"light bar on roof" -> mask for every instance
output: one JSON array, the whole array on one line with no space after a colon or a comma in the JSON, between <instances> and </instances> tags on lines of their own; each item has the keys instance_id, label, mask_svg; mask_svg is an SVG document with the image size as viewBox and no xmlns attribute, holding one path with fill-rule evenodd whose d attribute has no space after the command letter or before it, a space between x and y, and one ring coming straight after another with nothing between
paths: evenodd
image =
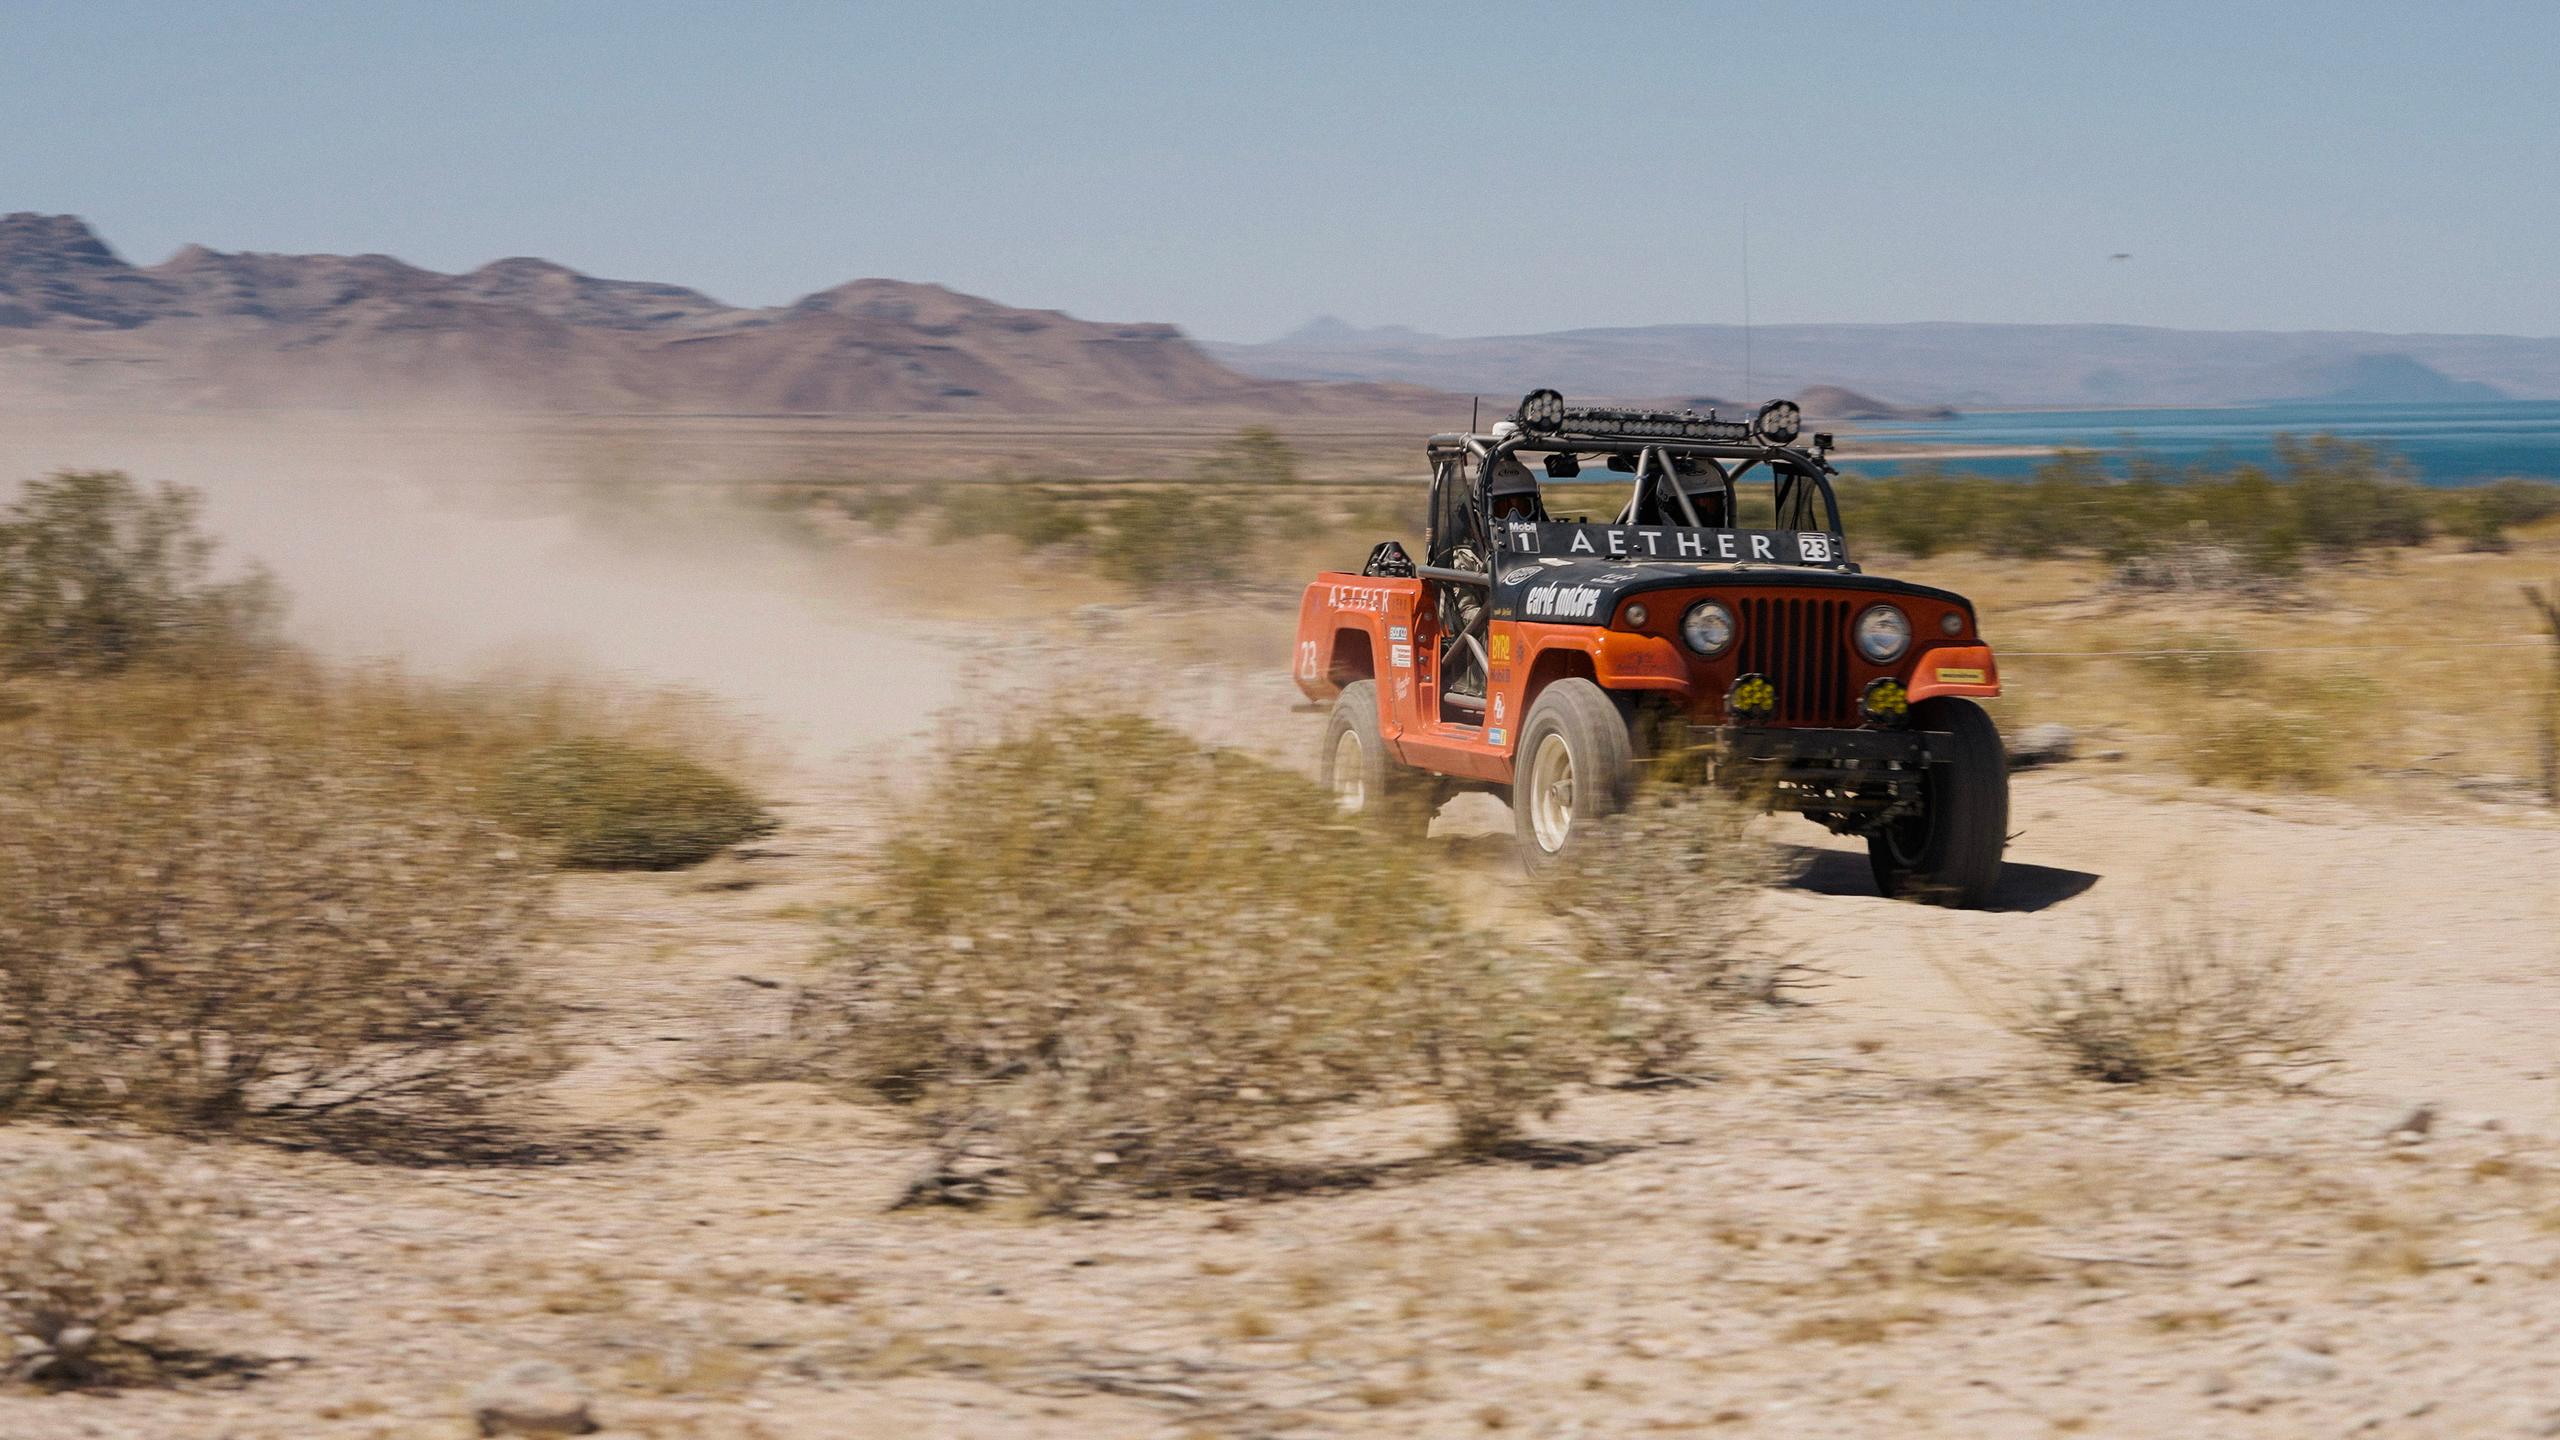
<instances>
[{"instance_id":1,"label":"light bar on roof","mask_svg":"<svg viewBox=\"0 0 2560 1440\"><path fill-rule=\"evenodd\" d=\"M1750 423L1723 421L1691 411L1654 411L1593 407L1565 408L1557 428L1561 433L1607 437L1678 439L1742 442L1754 438Z\"/></svg>"},{"instance_id":2,"label":"light bar on roof","mask_svg":"<svg viewBox=\"0 0 2560 1440\"><path fill-rule=\"evenodd\" d=\"M1604 407L1568 407L1557 390L1541 388L1525 395L1516 413L1518 423L1533 434L1636 439L1669 439L1724 442L1759 442L1778 445L1792 444L1800 428L1802 415L1793 401L1771 401L1750 421L1722 421L1711 411L1703 417L1693 410L1665 411Z\"/></svg>"}]
</instances>

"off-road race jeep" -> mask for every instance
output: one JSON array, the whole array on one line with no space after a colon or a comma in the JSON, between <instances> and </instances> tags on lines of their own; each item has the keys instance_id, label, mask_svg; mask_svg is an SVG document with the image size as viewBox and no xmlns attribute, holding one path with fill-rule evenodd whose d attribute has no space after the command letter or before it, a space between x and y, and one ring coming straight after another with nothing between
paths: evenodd
<instances>
[{"instance_id":1,"label":"off-road race jeep","mask_svg":"<svg viewBox=\"0 0 2560 1440\"><path fill-rule=\"evenodd\" d=\"M1976 699L2000 694L1996 663L1963 596L1866 574L1848 557L1823 434L1800 446L1798 407L1773 400L1747 422L1681 412L1568 407L1554 390L1537 390L1491 432L1434 435L1425 561L1416 564L1394 541L1377 546L1361 574L1325 572L1304 591L1297 630L1296 681L1312 701L1335 701L1322 749L1323 778L1344 809L1394 833L1419 836L1442 803L1466 789L1508 794L1525 865L1543 875L1589 841L1591 823L1626 805L1642 771L1725 784L1866 841L1880 892L1977 908L1991 903L2007 834L2007 769L2000 736ZM1536 456L1550 480L1573 479L1587 460L1632 477L1622 508L1600 523L1551 516L1524 460Z\"/></svg>"}]
</instances>

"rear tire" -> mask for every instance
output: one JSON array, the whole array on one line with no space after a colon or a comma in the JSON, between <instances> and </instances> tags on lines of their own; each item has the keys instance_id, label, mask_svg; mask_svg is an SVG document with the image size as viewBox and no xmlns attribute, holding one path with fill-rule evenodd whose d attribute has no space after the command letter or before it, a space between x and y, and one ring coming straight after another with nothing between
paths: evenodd
<instances>
[{"instance_id":1,"label":"rear tire","mask_svg":"<svg viewBox=\"0 0 2560 1440\"><path fill-rule=\"evenodd\" d=\"M1393 759L1386 750L1380 730L1375 682L1363 679L1344 688L1329 720L1321 754L1321 780L1343 814L1389 838L1418 840L1426 836L1433 811L1430 787L1423 776Z\"/></svg>"},{"instance_id":2,"label":"rear tire","mask_svg":"<svg viewBox=\"0 0 2560 1440\"><path fill-rule=\"evenodd\" d=\"M1521 725L1514 760L1512 806L1521 859L1532 877L1554 873L1588 846L1592 822L1625 809L1635 785L1633 751L1627 722L1607 692L1589 680L1568 677L1544 688Z\"/></svg>"},{"instance_id":3,"label":"rear tire","mask_svg":"<svg viewBox=\"0 0 2560 1440\"><path fill-rule=\"evenodd\" d=\"M1979 705L1961 697L1933 697L1910 707L1913 728L1945 736L1946 761L1930 766L1924 780L1923 809L1868 837L1871 865L1879 892L1887 896L1968 909L1989 908L1996 890L2005 847L2008 812L2008 776L2005 751L1995 725Z\"/></svg>"}]
</instances>

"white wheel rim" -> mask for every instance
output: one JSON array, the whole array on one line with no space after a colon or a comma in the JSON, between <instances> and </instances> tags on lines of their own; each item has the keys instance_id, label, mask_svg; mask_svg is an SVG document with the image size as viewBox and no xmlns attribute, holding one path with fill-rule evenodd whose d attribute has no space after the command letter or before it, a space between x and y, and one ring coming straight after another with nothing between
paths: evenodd
<instances>
[{"instance_id":1,"label":"white wheel rim","mask_svg":"<svg viewBox=\"0 0 2560 1440\"><path fill-rule=\"evenodd\" d=\"M1542 851L1552 854L1562 849L1572 827L1575 805L1575 775L1571 752L1560 734L1551 731L1540 738L1532 759L1528 800L1533 834Z\"/></svg>"},{"instance_id":2,"label":"white wheel rim","mask_svg":"<svg viewBox=\"0 0 2560 1440\"><path fill-rule=\"evenodd\" d=\"M1332 759L1332 788L1339 812L1346 814L1357 814L1365 808L1365 792L1363 756L1361 741L1356 733L1347 730L1337 739Z\"/></svg>"}]
</instances>

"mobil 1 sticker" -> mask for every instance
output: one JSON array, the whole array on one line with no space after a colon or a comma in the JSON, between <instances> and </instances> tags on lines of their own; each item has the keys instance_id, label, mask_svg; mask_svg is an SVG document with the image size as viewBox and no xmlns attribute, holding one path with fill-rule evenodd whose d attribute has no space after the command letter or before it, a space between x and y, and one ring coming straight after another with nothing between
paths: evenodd
<instances>
[{"instance_id":1,"label":"mobil 1 sticker","mask_svg":"<svg viewBox=\"0 0 2560 1440\"><path fill-rule=\"evenodd\" d=\"M1842 559L1838 537L1827 533L1697 527L1569 524L1514 525L1504 535L1506 547L1516 553L1562 558L1830 565Z\"/></svg>"}]
</instances>

